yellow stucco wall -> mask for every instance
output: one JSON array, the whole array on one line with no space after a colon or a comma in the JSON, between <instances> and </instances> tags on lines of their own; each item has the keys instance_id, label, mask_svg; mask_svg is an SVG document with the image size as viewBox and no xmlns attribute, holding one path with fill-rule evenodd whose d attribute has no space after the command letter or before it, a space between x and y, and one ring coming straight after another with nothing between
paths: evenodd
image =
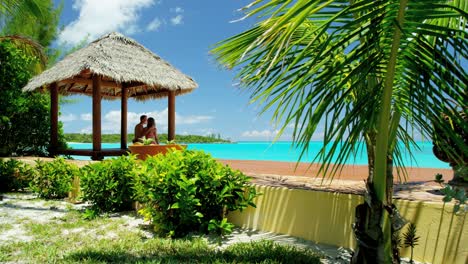
<instances>
[{"instance_id":1,"label":"yellow stucco wall","mask_svg":"<svg viewBox=\"0 0 468 264\"><path fill-rule=\"evenodd\" d=\"M260 186L256 185L257 191L263 194L256 199L257 208L249 208L241 212L234 212L229 215L229 220L239 226L290 235L321 243L351 248L355 248L355 241L351 226L354 220L354 208L363 201L363 197L356 195L295 189L291 189L280 187ZM396 200L395 203L404 218L416 224L417 228L417 233L420 237L419 243L414 252L414 260L430 262L434 264L441 263L447 264L451 263L462 264L468 263L468 221L466 215L453 215L453 205L439 203L416 201ZM409 256L409 249L401 249L402 256Z\"/></svg>"}]
</instances>

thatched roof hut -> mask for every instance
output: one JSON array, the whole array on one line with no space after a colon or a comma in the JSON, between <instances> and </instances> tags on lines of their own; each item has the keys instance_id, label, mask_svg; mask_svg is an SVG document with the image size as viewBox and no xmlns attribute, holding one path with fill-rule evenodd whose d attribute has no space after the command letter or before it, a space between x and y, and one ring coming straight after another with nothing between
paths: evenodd
<instances>
[{"instance_id":1,"label":"thatched roof hut","mask_svg":"<svg viewBox=\"0 0 468 264\"><path fill-rule=\"evenodd\" d=\"M51 96L51 146L49 151L51 155L62 154L92 156L93 159L101 159L105 156L121 155L127 152L127 98L134 98L141 101L153 98L168 97L168 140L175 140L175 96L193 91L197 86L196 82L190 77L184 74L134 40L117 33L110 33L91 43L87 46L69 55L49 69L31 79L29 83L24 87L22 91L31 91L41 88L49 88ZM93 96L93 148L89 150L58 150L58 94L83 94ZM110 99L121 99L121 149L101 150L101 98Z\"/></svg>"},{"instance_id":2,"label":"thatched roof hut","mask_svg":"<svg viewBox=\"0 0 468 264\"><path fill-rule=\"evenodd\" d=\"M197 87L197 83L190 77L184 74L164 60L134 40L115 32L106 35L92 42L87 46L69 55L49 69L31 79L29 83L22 90L31 91L41 87L47 86L54 82L58 84L60 94L85 94L92 95L92 74L102 75L102 85L101 94L104 99L119 99L121 93L120 84L128 82L128 97L143 100L153 98L166 97L168 91L174 91L178 95L190 92Z\"/></svg>"}]
</instances>

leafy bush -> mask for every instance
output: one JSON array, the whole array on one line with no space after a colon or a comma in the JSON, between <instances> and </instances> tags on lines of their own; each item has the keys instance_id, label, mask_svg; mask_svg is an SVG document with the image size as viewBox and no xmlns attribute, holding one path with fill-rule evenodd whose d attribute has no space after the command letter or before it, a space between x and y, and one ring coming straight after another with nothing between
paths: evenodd
<instances>
[{"instance_id":1,"label":"leafy bush","mask_svg":"<svg viewBox=\"0 0 468 264\"><path fill-rule=\"evenodd\" d=\"M36 161L36 172L31 182L31 190L36 193L42 198L49 199L56 199L68 197L68 193L71 189L72 179L79 174L79 170L77 166L67 162L62 158L57 158L51 162L47 162L39 160Z\"/></svg>"},{"instance_id":2,"label":"leafy bush","mask_svg":"<svg viewBox=\"0 0 468 264\"><path fill-rule=\"evenodd\" d=\"M135 194L138 201L144 204L144 208L140 210L141 214L152 221L156 230L169 236L182 236L192 231L200 231L204 232L211 231L219 233L229 233L232 227L225 218L227 212L244 209L248 206L255 206L252 201L256 196L255 187L248 185L250 178L241 173L219 163L209 155L201 151L170 151L165 155L149 156L143 164L135 186Z\"/></svg>"},{"instance_id":3,"label":"leafy bush","mask_svg":"<svg viewBox=\"0 0 468 264\"><path fill-rule=\"evenodd\" d=\"M91 209L97 212L112 212L130 209L132 201L135 169L136 165L136 157L133 155L128 155L88 165L82 169L81 185L82 197L83 201L89 201L93 204Z\"/></svg>"},{"instance_id":4,"label":"leafy bush","mask_svg":"<svg viewBox=\"0 0 468 264\"><path fill-rule=\"evenodd\" d=\"M29 92L22 92L22 89L33 75L34 66L37 62L37 58L29 56L26 52L19 48L14 44L7 40L2 40L0 43L0 109L0 156L7 156L36 155L43 156L48 154L47 149L50 143L50 97L47 93ZM59 138L59 143L62 148L66 146L60 121ZM44 35L42 31L40 35Z\"/></svg>"},{"instance_id":5,"label":"leafy bush","mask_svg":"<svg viewBox=\"0 0 468 264\"><path fill-rule=\"evenodd\" d=\"M32 167L29 165L20 161L12 159L5 161L2 159L0 159L0 192L18 191L28 187L30 181L32 176Z\"/></svg>"},{"instance_id":6,"label":"leafy bush","mask_svg":"<svg viewBox=\"0 0 468 264\"><path fill-rule=\"evenodd\" d=\"M464 207L464 212L468 212L468 197L463 188L459 188L450 186L451 185L447 185L442 189L440 190L443 195L444 193L443 202L445 202L443 203L450 202L455 199L454 212L455 213L459 212L463 205Z\"/></svg>"}]
</instances>

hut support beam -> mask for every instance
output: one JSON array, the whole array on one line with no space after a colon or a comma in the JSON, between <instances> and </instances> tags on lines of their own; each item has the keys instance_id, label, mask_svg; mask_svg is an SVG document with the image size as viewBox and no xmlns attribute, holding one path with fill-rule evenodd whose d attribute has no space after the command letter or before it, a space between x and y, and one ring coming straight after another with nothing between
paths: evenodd
<instances>
[{"instance_id":1,"label":"hut support beam","mask_svg":"<svg viewBox=\"0 0 468 264\"><path fill-rule=\"evenodd\" d=\"M52 157L56 155L58 148L58 111L59 113L58 106L58 86L56 82L55 82L50 85L51 106L50 111L50 119L51 123L50 130L50 137L51 135L49 154Z\"/></svg>"},{"instance_id":2,"label":"hut support beam","mask_svg":"<svg viewBox=\"0 0 468 264\"><path fill-rule=\"evenodd\" d=\"M121 149L126 149L127 147L127 113L128 111L127 104L128 90L126 85L122 83L121 102Z\"/></svg>"},{"instance_id":3,"label":"hut support beam","mask_svg":"<svg viewBox=\"0 0 468 264\"><path fill-rule=\"evenodd\" d=\"M93 77L93 95L92 99L93 103L92 109L93 113L93 126L92 124L93 132L93 152L95 153L92 158L94 160L99 160L103 158L98 154L101 150L101 76L94 74Z\"/></svg>"},{"instance_id":4,"label":"hut support beam","mask_svg":"<svg viewBox=\"0 0 468 264\"><path fill-rule=\"evenodd\" d=\"M168 96L168 140L170 141L175 140L175 91L169 91Z\"/></svg>"}]
</instances>

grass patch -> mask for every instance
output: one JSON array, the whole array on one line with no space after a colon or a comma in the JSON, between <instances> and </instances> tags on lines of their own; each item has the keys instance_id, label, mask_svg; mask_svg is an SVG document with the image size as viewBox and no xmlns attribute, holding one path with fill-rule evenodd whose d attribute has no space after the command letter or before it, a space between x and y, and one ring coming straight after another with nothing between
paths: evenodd
<instances>
[{"instance_id":1,"label":"grass patch","mask_svg":"<svg viewBox=\"0 0 468 264\"><path fill-rule=\"evenodd\" d=\"M156 238L149 240L143 243L131 244L132 248L125 247L121 248L109 245L104 248L81 250L70 254L65 257L65 261L89 263L107 263L111 262L128 263L320 263L317 255L310 251L298 249L293 247L281 246L269 241L236 244L229 247L223 251L217 251L207 245L203 239L181 239L173 240Z\"/></svg>"},{"instance_id":2,"label":"grass patch","mask_svg":"<svg viewBox=\"0 0 468 264\"><path fill-rule=\"evenodd\" d=\"M13 228L13 225L8 223L2 223L4 224L0 224L0 233L2 233L9 230Z\"/></svg>"},{"instance_id":3,"label":"grass patch","mask_svg":"<svg viewBox=\"0 0 468 264\"><path fill-rule=\"evenodd\" d=\"M12 244L2 245L0 245L0 261L1 263L6 262L8 261L15 250L15 246L12 242Z\"/></svg>"},{"instance_id":4,"label":"grass patch","mask_svg":"<svg viewBox=\"0 0 468 264\"><path fill-rule=\"evenodd\" d=\"M281 246L269 241L235 244L222 251L216 249L208 244L205 239L201 238L167 239L163 238L147 238L142 228L129 228L126 220L122 218L110 217L111 218L101 217L91 220L84 220L81 213L72 211L48 223L25 222L23 227L34 240L30 242L16 242L0 245L0 262L49 263L139 263L273 263L319 263L319 256L314 252L289 246Z\"/></svg>"}]
</instances>

